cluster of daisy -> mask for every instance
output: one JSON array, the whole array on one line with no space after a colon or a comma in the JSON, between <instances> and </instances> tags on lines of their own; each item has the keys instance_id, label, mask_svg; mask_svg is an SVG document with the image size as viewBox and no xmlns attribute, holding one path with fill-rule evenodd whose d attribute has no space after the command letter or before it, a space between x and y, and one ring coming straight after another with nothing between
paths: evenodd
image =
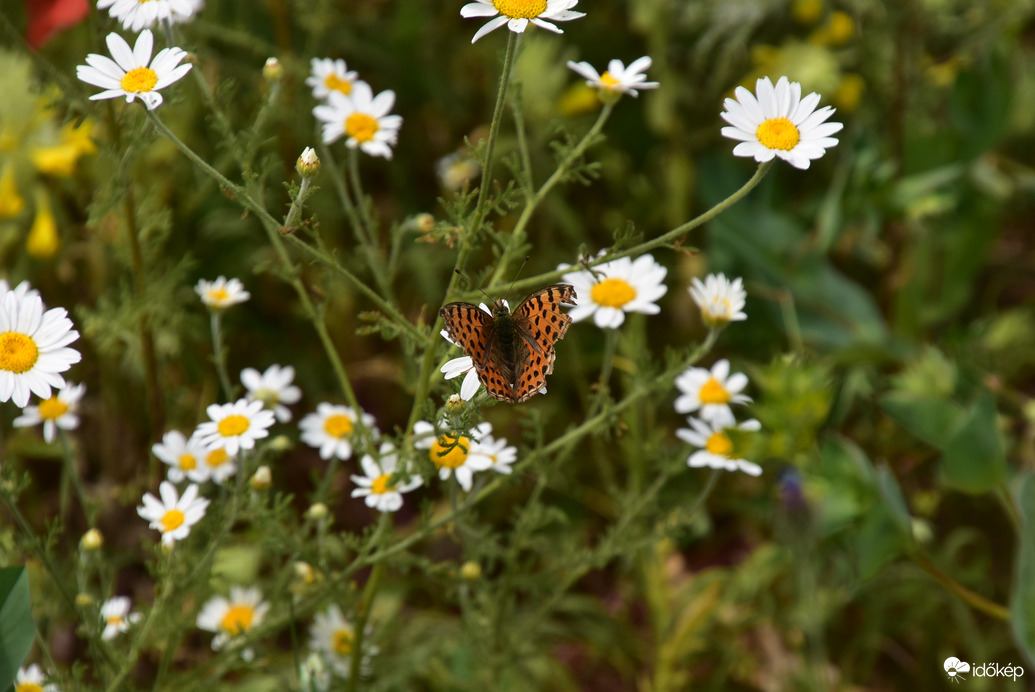
<instances>
[{"instance_id":1,"label":"cluster of daisy","mask_svg":"<svg viewBox=\"0 0 1035 692\"><path fill-rule=\"evenodd\" d=\"M46 442L53 442L58 430L72 430L78 426L77 407L85 391L84 385L67 382L61 374L80 361L82 354L69 346L80 337L64 308L46 308L40 295L27 281L11 289L5 280L0 279L0 403L10 401L24 410L14 421L16 428L42 424ZM28 405L31 393L40 399L37 404Z\"/></svg>"},{"instance_id":2,"label":"cluster of daisy","mask_svg":"<svg viewBox=\"0 0 1035 692\"><path fill-rule=\"evenodd\" d=\"M313 110L314 117L323 123L322 132L324 144L330 144L346 136L346 147L358 148L369 155L392 159L392 147L396 144L403 117L390 113L396 100L394 91L386 90L376 95L368 83L358 79L358 73L349 69L343 59L313 58L311 62L311 73L306 82L313 89L313 96L321 102Z\"/></svg>"},{"instance_id":3,"label":"cluster of daisy","mask_svg":"<svg viewBox=\"0 0 1035 692\"><path fill-rule=\"evenodd\" d=\"M733 431L748 432L758 431L761 426L754 418L737 423L731 405L748 404L752 399L743 393L748 384L748 378L741 373L730 374L730 363L724 359L716 362L710 369L690 367L676 378L675 383L680 393L673 406L678 414L692 414L687 417L688 427L676 430L677 437L697 448L687 459L689 466L742 471L754 476L761 475L762 469L756 464L744 459L734 443ZM691 295L701 312L702 320L712 329L721 329L731 322L746 320L745 307L746 295L740 278L730 280L722 273L707 276L703 282L695 277L689 290Z\"/></svg>"},{"instance_id":4,"label":"cluster of daisy","mask_svg":"<svg viewBox=\"0 0 1035 692\"><path fill-rule=\"evenodd\" d=\"M735 98L726 98L721 116L729 125L722 129L722 135L740 142L733 150L734 156L751 157L760 163L779 157L799 169L807 169L811 161L819 158L839 142L832 135L843 129L841 123L827 121L834 111L830 105L819 109L820 95L813 92L802 98L801 85L782 76L774 86L769 77L758 78L754 95L742 85L735 89ZM563 32L554 22L569 21L583 17L584 13L573 11L579 0L476 0L461 7L461 16L467 18L490 18L473 36L472 43L503 25L514 33L523 33L529 24L558 33ZM645 56L633 61L627 68L620 60L611 60L606 71L602 74L586 62L568 62L568 67L585 78L588 85L599 90L601 100L612 103L625 94L636 96L639 90L657 88L657 82L646 82L645 70L651 66L651 58Z\"/></svg>"}]
</instances>

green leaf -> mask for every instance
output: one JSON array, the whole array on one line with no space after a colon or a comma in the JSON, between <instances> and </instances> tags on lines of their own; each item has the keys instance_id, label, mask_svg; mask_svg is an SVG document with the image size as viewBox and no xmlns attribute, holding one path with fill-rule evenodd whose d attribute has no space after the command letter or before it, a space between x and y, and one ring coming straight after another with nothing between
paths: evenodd
<instances>
[{"instance_id":1,"label":"green leaf","mask_svg":"<svg viewBox=\"0 0 1035 692\"><path fill-rule=\"evenodd\" d=\"M858 547L857 551L860 575L863 580L868 580L875 576L885 565L906 552L909 546L909 540L903 533L895 515L885 504L879 504L874 506L862 524L858 536Z\"/></svg>"},{"instance_id":2,"label":"green leaf","mask_svg":"<svg viewBox=\"0 0 1035 692\"><path fill-rule=\"evenodd\" d=\"M963 409L953 401L944 399L903 393L893 393L880 398L879 404L883 410L912 435L938 449L944 450L953 432L957 430L965 416Z\"/></svg>"},{"instance_id":3,"label":"green leaf","mask_svg":"<svg viewBox=\"0 0 1035 692\"><path fill-rule=\"evenodd\" d=\"M1028 473L1021 482L1017 495L1017 505L1022 518L1022 529L1019 533L1019 546L1014 587L1010 602L1011 620L1013 635L1018 645L1027 657L1029 662L1035 666L1035 529L1035 474Z\"/></svg>"},{"instance_id":4,"label":"green leaf","mask_svg":"<svg viewBox=\"0 0 1035 692\"><path fill-rule=\"evenodd\" d=\"M22 663L28 654L35 635L35 624L31 614L28 576L24 566L0 567L0 690L7 689L13 682Z\"/></svg>"},{"instance_id":5,"label":"green leaf","mask_svg":"<svg viewBox=\"0 0 1035 692\"><path fill-rule=\"evenodd\" d=\"M987 492L1004 482L1007 474L1007 467L1003 441L997 426L995 399L990 393L985 393L971 408L960 426L950 438L942 459L942 471L947 484L968 493L979 494Z\"/></svg>"},{"instance_id":6,"label":"green leaf","mask_svg":"<svg viewBox=\"0 0 1035 692\"><path fill-rule=\"evenodd\" d=\"M888 467L880 466L877 470L877 487L885 508L906 541L911 543L912 533L912 519L905 499L897 480Z\"/></svg>"}]
</instances>

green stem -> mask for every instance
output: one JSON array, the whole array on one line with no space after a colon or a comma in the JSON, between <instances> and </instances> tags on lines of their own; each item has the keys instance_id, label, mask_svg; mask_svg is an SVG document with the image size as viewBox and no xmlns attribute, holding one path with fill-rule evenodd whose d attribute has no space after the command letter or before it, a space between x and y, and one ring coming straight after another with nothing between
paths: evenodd
<instances>
[{"instance_id":1,"label":"green stem","mask_svg":"<svg viewBox=\"0 0 1035 692\"><path fill-rule=\"evenodd\" d=\"M948 575L935 565L925 556L919 553L914 553L911 558L933 578L946 589L960 598L970 606L994 618L1004 621L1010 621L1010 613L1009 609L984 597L961 584Z\"/></svg>"},{"instance_id":2,"label":"green stem","mask_svg":"<svg viewBox=\"0 0 1035 692\"><path fill-rule=\"evenodd\" d=\"M494 108L486 150L478 197L474 213L466 235L469 237L478 231L484 218L485 208L488 196L488 190L492 182L492 170L494 162L495 148L499 133L504 105L510 82L517 45L520 35L510 32L508 38L496 102Z\"/></svg>"},{"instance_id":3,"label":"green stem","mask_svg":"<svg viewBox=\"0 0 1035 692\"><path fill-rule=\"evenodd\" d=\"M536 192L522 210L489 283L490 287L498 285L504 278L508 263L515 249L520 246L526 235L525 230L534 212L552 189L567 176L570 168L575 161L580 158L588 147L597 141L600 132L613 111L613 104L605 104L596 121L575 147L571 149L552 174ZM528 179L532 180L530 168L527 172Z\"/></svg>"},{"instance_id":4,"label":"green stem","mask_svg":"<svg viewBox=\"0 0 1035 692\"><path fill-rule=\"evenodd\" d=\"M389 279L389 273L378 242L377 224L372 214L373 202L367 199L360 182L359 167L359 149L351 149L348 153L348 176L359 211L361 222L366 227L365 240L363 247L375 280L382 295L385 299L390 300L392 295Z\"/></svg>"},{"instance_id":5,"label":"green stem","mask_svg":"<svg viewBox=\"0 0 1035 692\"><path fill-rule=\"evenodd\" d=\"M14 517L16 522L33 549L36 558L40 561L65 600L67 607L74 613L76 609L75 599L67 589L64 583L60 578L60 573L52 561L46 549L15 504L9 493L0 490L0 496L8 510Z\"/></svg>"},{"instance_id":6,"label":"green stem","mask_svg":"<svg viewBox=\"0 0 1035 692\"><path fill-rule=\"evenodd\" d=\"M280 234L281 224L258 202L242 187L233 183L199 156L176 136L160 118L152 111L148 111L148 116L154 126L164 135L190 160L200 169L226 188L238 203L255 213L262 221L269 240L289 276L285 279L293 288L304 310L315 329L347 401L359 412L360 407L348 379L344 365L329 335L320 313L310 299L306 289L290 259Z\"/></svg>"},{"instance_id":7,"label":"green stem","mask_svg":"<svg viewBox=\"0 0 1035 692\"><path fill-rule=\"evenodd\" d=\"M589 268L624 257L641 254L652 249L669 244L681 236L711 220L740 200L756 187L769 170L773 162L771 161L759 165L754 174L743 186L720 203L698 216L656 238L644 242L624 250L594 258L586 263ZM545 284L559 279L572 269L560 269L515 281L512 287L519 291L540 287ZM453 298L459 300L469 300L481 296L479 291L458 292Z\"/></svg>"},{"instance_id":8,"label":"green stem","mask_svg":"<svg viewBox=\"0 0 1035 692\"><path fill-rule=\"evenodd\" d=\"M90 526L94 526L96 512L91 510L76 466L72 447L67 434L64 430L58 430L59 438L61 442L65 477L69 480Z\"/></svg>"},{"instance_id":9,"label":"green stem","mask_svg":"<svg viewBox=\"0 0 1035 692\"><path fill-rule=\"evenodd\" d=\"M474 245L471 240L480 228L484 217L487 192L492 180L491 174L496 143L501 125L502 113L510 81L519 35L510 32L508 40L500 82L486 149L486 157L479 189L478 201L469 226L461 235L459 241L459 250L453 271L450 276L443 304L454 294L459 275L456 270L462 270ZM411 431L429 394L433 369L436 361L435 350L429 344L421 361L420 369L417 379L417 387L406 430ZM431 331L432 339L441 331L444 321L441 315L437 315Z\"/></svg>"},{"instance_id":10,"label":"green stem","mask_svg":"<svg viewBox=\"0 0 1035 692\"><path fill-rule=\"evenodd\" d=\"M383 560L375 564L365 586L360 606L357 612L354 627L353 647L350 660L350 674L348 682L347 692L354 692L360 678L362 663L365 632L374 600L380 587L386 564ZM378 542L390 531L392 524L392 513L383 512L380 519L376 534L372 542Z\"/></svg>"},{"instance_id":11,"label":"green stem","mask_svg":"<svg viewBox=\"0 0 1035 692\"><path fill-rule=\"evenodd\" d=\"M228 402L232 401L232 386L228 374L226 362L226 352L222 337L221 322L222 312L216 308L212 308L210 314L210 328L213 342L214 356L214 362L224 395L225 400Z\"/></svg>"},{"instance_id":12,"label":"green stem","mask_svg":"<svg viewBox=\"0 0 1035 692\"><path fill-rule=\"evenodd\" d=\"M321 163L331 177L340 202L348 218L356 240L362 245L366 245L369 241L365 234L365 229L355 203L349 194L344 175L338 165L331 151L324 143L320 144Z\"/></svg>"}]
</instances>

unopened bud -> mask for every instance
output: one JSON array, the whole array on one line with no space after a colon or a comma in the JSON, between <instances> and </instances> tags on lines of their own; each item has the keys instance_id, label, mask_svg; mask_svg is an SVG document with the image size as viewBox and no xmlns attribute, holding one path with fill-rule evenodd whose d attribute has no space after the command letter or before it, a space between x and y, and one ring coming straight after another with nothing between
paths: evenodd
<instances>
[{"instance_id":1,"label":"unopened bud","mask_svg":"<svg viewBox=\"0 0 1035 692\"><path fill-rule=\"evenodd\" d=\"M318 502L311 505L306 514L309 519L316 521L320 521L327 518L328 513L328 509L326 505Z\"/></svg>"},{"instance_id":2,"label":"unopened bud","mask_svg":"<svg viewBox=\"0 0 1035 692\"><path fill-rule=\"evenodd\" d=\"M313 148L307 146L297 160L296 165L297 172L304 178L311 178L316 176L320 168L320 161Z\"/></svg>"},{"instance_id":3,"label":"unopened bud","mask_svg":"<svg viewBox=\"0 0 1035 692\"><path fill-rule=\"evenodd\" d=\"M92 528L83 535L80 542L80 546L82 550L92 551L100 549L103 545L103 536L99 530Z\"/></svg>"},{"instance_id":4,"label":"unopened bud","mask_svg":"<svg viewBox=\"0 0 1035 692\"><path fill-rule=\"evenodd\" d=\"M479 563L472 561L466 561L461 567L460 574L462 578L469 581L473 581L479 579L482 571Z\"/></svg>"},{"instance_id":5,"label":"unopened bud","mask_svg":"<svg viewBox=\"0 0 1035 692\"><path fill-rule=\"evenodd\" d=\"M270 82L275 82L280 80L283 75L283 68L279 61L276 57L269 57L265 63L262 71L265 79Z\"/></svg>"},{"instance_id":6,"label":"unopened bud","mask_svg":"<svg viewBox=\"0 0 1035 692\"><path fill-rule=\"evenodd\" d=\"M465 403L459 394L453 393L448 399L446 403L447 413L454 414L458 413L464 409Z\"/></svg>"},{"instance_id":7,"label":"unopened bud","mask_svg":"<svg viewBox=\"0 0 1035 692\"><path fill-rule=\"evenodd\" d=\"M93 596L87 593L80 592L82 593L77 594L75 598L75 603L77 607L81 608L85 608L93 604L94 600Z\"/></svg>"},{"instance_id":8,"label":"unopened bud","mask_svg":"<svg viewBox=\"0 0 1035 692\"><path fill-rule=\"evenodd\" d=\"M254 473L249 482L253 489L258 490L267 490L271 485L271 481L272 481L270 468L266 465L262 465Z\"/></svg>"}]
</instances>

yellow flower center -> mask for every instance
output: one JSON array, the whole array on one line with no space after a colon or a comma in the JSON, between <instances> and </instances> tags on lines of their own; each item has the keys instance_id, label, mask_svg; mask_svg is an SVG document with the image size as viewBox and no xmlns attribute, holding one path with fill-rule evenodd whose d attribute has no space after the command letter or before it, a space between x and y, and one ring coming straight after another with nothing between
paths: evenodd
<instances>
[{"instance_id":1,"label":"yellow flower center","mask_svg":"<svg viewBox=\"0 0 1035 692\"><path fill-rule=\"evenodd\" d=\"M210 301L217 304L226 301L230 298L228 291L225 287L217 287L209 290L207 296Z\"/></svg>"},{"instance_id":2,"label":"yellow flower center","mask_svg":"<svg viewBox=\"0 0 1035 692\"><path fill-rule=\"evenodd\" d=\"M55 420L66 413L69 409L68 405L56 396L52 396L46 400L41 402L38 409L40 417L45 420Z\"/></svg>"},{"instance_id":3,"label":"yellow flower center","mask_svg":"<svg viewBox=\"0 0 1035 692\"><path fill-rule=\"evenodd\" d=\"M363 143L371 141L380 128L377 119L367 114L358 112L354 112L347 117L345 121L345 133L359 142Z\"/></svg>"},{"instance_id":4,"label":"yellow flower center","mask_svg":"<svg viewBox=\"0 0 1035 692\"><path fill-rule=\"evenodd\" d=\"M702 404L728 404L731 398L730 394L715 377L710 377L706 383L701 388L699 392L699 397Z\"/></svg>"},{"instance_id":5,"label":"yellow flower center","mask_svg":"<svg viewBox=\"0 0 1035 692\"><path fill-rule=\"evenodd\" d=\"M250 395L253 399L262 401L266 407L273 407L279 403L279 397L276 391L264 388L255 391Z\"/></svg>"},{"instance_id":6,"label":"yellow flower center","mask_svg":"<svg viewBox=\"0 0 1035 692\"><path fill-rule=\"evenodd\" d=\"M107 617L106 621L108 625L115 626L117 627L122 625L125 621L123 617L119 615L112 615Z\"/></svg>"},{"instance_id":7,"label":"yellow flower center","mask_svg":"<svg viewBox=\"0 0 1035 692\"><path fill-rule=\"evenodd\" d=\"M39 354L38 348L30 336L15 332L0 333L0 371L6 371L18 374L24 373L32 369L38 360Z\"/></svg>"},{"instance_id":8,"label":"yellow flower center","mask_svg":"<svg viewBox=\"0 0 1035 692\"><path fill-rule=\"evenodd\" d=\"M235 604L230 606L220 622L220 628L232 636L235 636L244 632L251 628L255 611L251 605L243 604Z\"/></svg>"},{"instance_id":9,"label":"yellow flower center","mask_svg":"<svg viewBox=\"0 0 1035 692\"><path fill-rule=\"evenodd\" d=\"M153 90L158 80L156 72L150 68L144 67L139 67L131 70L120 80L120 87L126 92L132 93L149 92Z\"/></svg>"},{"instance_id":10,"label":"yellow flower center","mask_svg":"<svg viewBox=\"0 0 1035 692\"><path fill-rule=\"evenodd\" d=\"M470 439L465 436L455 436L448 433L437 439L431 448L429 456L436 467L454 469L462 466L465 462L470 450Z\"/></svg>"},{"instance_id":11,"label":"yellow flower center","mask_svg":"<svg viewBox=\"0 0 1035 692\"><path fill-rule=\"evenodd\" d=\"M220 434L225 437L232 437L241 435L249 429L250 425L250 421L246 416L238 414L232 414L219 421L217 428Z\"/></svg>"},{"instance_id":12,"label":"yellow flower center","mask_svg":"<svg viewBox=\"0 0 1035 692\"><path fill-rule=\"evenodd\" d=\"M722 432L716 432L710 436L706 443L706 450L710 453L718 456L729 457L733 451L733 444L729 436Z\"/></svg>"},{"instance_id":13,"label":"yellow flower center","mask_svg":"<svg viewBox=\"0 0 1035 692\"><path fill-rule=\"evenodd\" d=\"M33 682L23 682L18 684L15 688L15 692L42 692L42 688L40 684Z\"/></svg>"},{"instance_id":14,"label":"yellow flower center","mask_svg":"<svg viewBox=\"0 0 1035 692\"><path fill-rule=\"evenodd\" d=\"M197 460L195 456L188 453L183 453L178 460L178 466L181 470L190 471L197 468ZM226 454L225 450L216 450L221 451Z\"/></svg>"},{"instance_id":15,"label":"yellow flower center","mask_svg":"<svg viewBox=\"0 0 1035 692\"><path fill-rule=\"evenodd\" d=\"M638 293L625 279L615 278L606 278L593 286L591 290L591 299L598 305L605 307L620 308L634 299Z\"/></svg>"},{"instance_id":16,"label":"yellow flower center","mask_svg":"<svg viewBox=\"0 0 1035 692\"><path fill-rule=\"evenodd\" d=\"M800 134L798 129L788 118L780 117L766 120L757 128L756 135L760 143L767 148L788 151L792 150L800 142Z\"/></svg>"},{"instance_id":17,"label":"yellow flower center","mask_svg":"<svg viewBox=\"0 0 1035 692\"><path fill-rule=\"evenodd\" d=\"M185 520L185 515L181 510L174 508L173 509L167 510L160 520L163 533L173 531L181 526Z\"/></svg>"},{"instance_id":18,"label":"yellow flower center","mask_svg":"<svg viewBox=\"0 0 1035 692\"><path fill-rule=\"evenodd\" d=\"M494 0L493 3L496 9L501 13L509 17L519 19L531 19L537 17L547 10L547 0Z\"/></svg>"},{"instance_id":19,"label":"yellow flower center","mask_svg":"<svg viewBox=\"0 0 1035 692\"><path fill-rule=\"evenodd\" d=\"M351 418L343 414L336 414L327 417L324 423L324 430L329 436L340 439L350 438L355 427Z\"/></svg>"},{"instance_id":20,"label":"yellow flower center","mask_svg":"<svg viewBox=\"0 0 1035 692\"><path fill-rule=\"evenodd\" d=\"M347 656L351 654L353 638L353 634L351 630L344 628L338 628L332 634L332 638L331 647L334 652L342 656Z\"/></svg>"},{"instance_id":21,"label":"yellow flower center","mask_svg":"<svg viewBox=\"0 0 1035 692\"><path fill-rule=\"evenodd\" d=\"M375 494L384 494L394 490L395 486L388 484L392 474L383 474L374 480L371 486L371 492Z\"/></svg>"},{"instance_id":22,"label":"yellow flower center","mask_svg":"<svg viewBox=\"0 0 1035 692\"><path fill-rule=\"evenodd\" d=\"M218 467L227 462L230 458L229 454L225 449L219 448L208 453L205 460L206 465L212 468Z\"/></svg>"},{"instance_id":23,"label":"yellow flower center","mask_svg":"<svg viewBox=\"0 0 1035 692\"><path fill-rule=\"evenodd\" d=\"M619 84L619 80L612 75L609 71L605 71L600 77L600 82L604 87L609 88L613 88Z\"/></svg>"},{"instance_id":24,"label":"yellow flower center","mask_svg":"<svg viewBox=\"0 0 1035 692\"><path fill-rule=\"evenodd\" d=\"M324 84L327 89L340 92L348 96L352 92L353 85L351 81L341 78L336 74L332 72L325 77Z\"/></svg>"}]
</instances>

